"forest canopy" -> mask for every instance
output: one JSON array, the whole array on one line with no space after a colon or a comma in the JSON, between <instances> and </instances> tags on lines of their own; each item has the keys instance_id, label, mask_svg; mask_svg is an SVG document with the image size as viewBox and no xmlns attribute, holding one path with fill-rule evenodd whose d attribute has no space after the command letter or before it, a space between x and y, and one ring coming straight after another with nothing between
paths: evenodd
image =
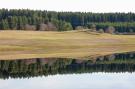
<instances>
[{"instance_id":1,"label":"forest canopy","mask_svg":"<svg viewBox=\"0 0 135 89\"><path fill-rule=\"evenodd\" d=\"M113 26L116 30L116 32L135 32L135 13L95 13L87 12L89 13L81 12L64 12L46 11L37 10L21 9L17 9L19 10L13 9L9 9L11 10L5 9L0 9L0 30L32 30L51 31L66 31L74 29L78 27L86 28L90 29L92 25L90 24L94 24L96 29L97 30L101 29L106 30L109 26Z\"/></svg>"}]
</instances>

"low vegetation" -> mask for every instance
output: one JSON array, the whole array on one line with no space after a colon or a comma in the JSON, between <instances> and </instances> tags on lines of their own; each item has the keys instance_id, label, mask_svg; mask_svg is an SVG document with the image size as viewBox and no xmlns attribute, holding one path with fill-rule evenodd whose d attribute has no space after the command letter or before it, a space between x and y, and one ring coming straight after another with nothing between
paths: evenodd
<instances>
[{"instance_id":1,"label":"low vegetation","mask_svg":"<svg viewBox=\"0 0 135 89\"><path fill-rule=\"evenodd\" d=\"M11 30L7 30L5 31L0 31L0 59L18 59L29 58L33 58L38 57L36 58L55 57L76 58L90 56L92 57L95 56L105 55L115 53L127 52L131 51L135 51L135 36L133 35L117 35L104 33L98 32L92 32L89 30L77 30L60 32L50 31L44 31L46 32L40 31L25 31L17 30L19 31Z\"/></svg>"}]
</instances>

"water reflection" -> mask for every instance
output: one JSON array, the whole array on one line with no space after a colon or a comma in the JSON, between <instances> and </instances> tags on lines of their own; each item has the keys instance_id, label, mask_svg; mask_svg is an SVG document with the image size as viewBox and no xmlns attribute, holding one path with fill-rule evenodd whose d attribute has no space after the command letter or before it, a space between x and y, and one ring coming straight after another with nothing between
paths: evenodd
<instances>
[{"instance_id":1,"label":"water reflection","mask_svg":"<svg viewBox=\"0 0 135 89\"><path fill-rule=\"evenodd\" d=\"M3 79L7 79L11 77L12 78L27 78L40 76L44 76L60 74L75 74L86 73L101 72L105 72L109 73L114 72L112 73L125 72L134 72L135 70L135 52L131 52L133 53L129 53L117 54L109 55L101 57L93 58L95 59L90 58L82 59L84 60L78 59L79 60L75 59L59 58L39 58L31 59L25 60L27 59L19 60L1 60L0 63L0 78Z\"/></svg>"},{"instance_id":2,"label":"water reflection","mask_svg":"<svg viewBox=\"0 0 135 89\"><path fill-rule=\"evenodd\" d=\"M36 77L28 79L27 78L23 79L16 79L0 80L1 86L0 84L0 89L135 89L135 77L135 73L102 73L98 72L100 73L95 73L87 74L89 73L79 74L73 74L59 75L59 74L54 76L40 77Z\"/></svg>"}]
</instances>

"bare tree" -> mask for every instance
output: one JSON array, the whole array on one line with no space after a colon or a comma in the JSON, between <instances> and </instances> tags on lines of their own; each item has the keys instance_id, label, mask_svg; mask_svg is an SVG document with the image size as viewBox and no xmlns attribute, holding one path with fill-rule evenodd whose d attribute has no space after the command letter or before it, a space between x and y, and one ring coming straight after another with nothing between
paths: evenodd
<instances>
[{"instance_id":1,"label":"bare tree","mask_svg":"<svg viewBox=\"0 0 135 89\"><path fill-rule=\"evenodd\" d=\"M57 28L53 23L49 22L47 23L48 29L48 30L53 31L57 31Z\"/></svg>"},{"instance_id":2,"label":"bare tree","mask_svg":"<svg viewBox=\"0 0 135 89\"><path fill-rule=\"evenodd\" d=\"M38 30L41 31L47 31L49 29L47 24L42 24L44 23L40 24Z\"/></svg>"},{"instance_id":3,"label":"bare tree","mask_svg":"<svg viewBox=\"0 0 135 89\"><path fill-rule=\"evenodd\" d=\"M24 28L26 30L36 30L36 26L34 25L32 25L26 24Z\"/></svg>"},{"instance_id":4,"label":"bare tree","mask_svg":"<svg viewBox=\"0 0 135 89\"><path fill-rule=\"evenodd\" d=\"M115 28L113 26L109 26L105 31L107 33L113 34L115 32Z\"/></svg>"}]
</instances>

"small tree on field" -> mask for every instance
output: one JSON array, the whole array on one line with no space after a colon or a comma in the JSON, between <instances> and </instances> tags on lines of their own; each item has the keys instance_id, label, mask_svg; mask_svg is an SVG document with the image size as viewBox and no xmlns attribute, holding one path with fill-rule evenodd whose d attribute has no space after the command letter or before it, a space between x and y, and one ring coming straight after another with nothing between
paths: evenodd
<instances>
[{"instance_id":1,"label":"small tree on field","mask_svg":"<svg viewBox=\"0 0 135 89\"><path fill-rule=\"evenodd\" d=\"M83 30L84 29L83 26L78 26L74 29L77 30Z\"/></svg>"},{"instance_id":2,"label":"small tree on field","mask_svg":"<svg viewBox=\"0 0 135 89\"><path fill-rule=\"evenodd\" d=\"M100 33L104 33L104 30L103 29L99 29L98 33L99 32Z\"/></svg>"},{"instance_id":3,"label":"small tree on field","mask_svg":"<svg viewBox=\"0 0 135 89\"><path fill-rule=\"evenodd\" d=\"M113 34L115 32L115 28L113 26L109 26L105 31L107 33Z\"/></svg>"},{"instance_id":4,"label":"small tree on field","mask_svg":"<svg viewBox=\"0 0 135 89\"><path fill-rule=\"evenodd\" d=\"M90 30L93 31L95 32L96 30L96 26L93 22L92 24L89 24L88 28L92 29Z\"/></svg>"}]
</instances>

